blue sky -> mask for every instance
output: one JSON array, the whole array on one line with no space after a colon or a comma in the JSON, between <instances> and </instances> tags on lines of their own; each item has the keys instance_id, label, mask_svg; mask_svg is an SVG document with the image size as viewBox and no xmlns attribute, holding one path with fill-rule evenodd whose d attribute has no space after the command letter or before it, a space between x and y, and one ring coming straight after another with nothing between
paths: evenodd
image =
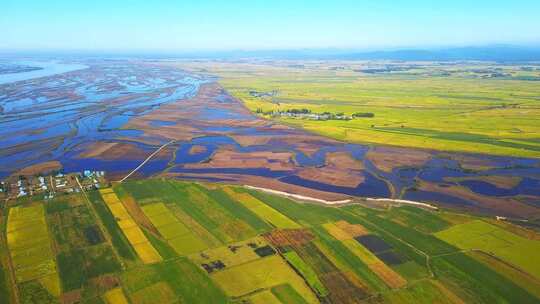
<instances>
[{"instance_id":1,"label":"blue sky","mask_svg":"<svg viewBox=\"0 0 540 304\"><path fill-rule=\"evenodd\" d=\"M366 49L401 47L424 47L478 45L501 43L508 44L540 44L540 1L536 0L467 0L438 1L416 0L335 0L331 1L231 0L227 1L207 0L182 1L177 0L1 0L0 5L0 49L9 50L24 49L53 50L57 49L76 50L161 50L166 51L187 50L268 49L312 48L347 48Z\"/></svg>"}]
</instances>

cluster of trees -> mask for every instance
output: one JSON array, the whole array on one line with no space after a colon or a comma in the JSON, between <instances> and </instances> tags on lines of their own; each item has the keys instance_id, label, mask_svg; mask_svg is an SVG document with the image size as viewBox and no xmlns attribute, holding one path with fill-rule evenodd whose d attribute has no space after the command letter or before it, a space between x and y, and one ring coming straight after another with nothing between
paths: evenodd
<instances>
[{"instance_id":1,"label":"cluster of trees","mask_svg":"<svg viewBox=\"0 0 540 304\"><path fill-rule=\"evenodd\" d=\"M346 115L342 112L336 113L332 113L327 111L322 113L314 113L309 109L304 108L298 109L289 109L281 111L282 110L274 111L276 110L267 111L263 111L260 107L256 111L257 114L267 115L274 116L284 116L305 117L314 119L327 120L348 120L356 118L371 118L375 116L374 113L366 112L359 112L353 113L351 117Z\"/></svg>"},{"instance_id":2,"label":"cluster of trees","mask_svg":"<svg viewBox=\"0 0 540 304\"><path fill-rule=\"evenodd\" d=\"M353 113L352 116L354 118L373 118L375 116L374 113L366 112L355 112L357 113Z\"/></svg>"},{"instance_id":3,"label":"cluster of trees","mask_svg":"<svg viewBox=\"0 0 540 304\"><path fill-rule=\"evenodd\" d=\"M300 115L304 115L311 114L311 110L305 108L299 109L288 109L284 111L279 110L277 111L272 110L268 111L264 111L260 108L259 107L256 111L256 113L260 114L269 115L278 115L288 113L286 114Z\"/></svg>"}]
</instances>

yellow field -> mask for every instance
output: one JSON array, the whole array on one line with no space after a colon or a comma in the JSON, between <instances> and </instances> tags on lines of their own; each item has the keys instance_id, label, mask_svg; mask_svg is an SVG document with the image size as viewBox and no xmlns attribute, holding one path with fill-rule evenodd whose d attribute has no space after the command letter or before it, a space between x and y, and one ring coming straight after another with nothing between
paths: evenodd
<instances>
[{"instance_id":1,"label":"yellow field","mask_svg":"<svg viewBox=\"0 0 540 304\"><path fill-rule=\"evenodd\" d=\"M150 242L146 241L146 242L139 243L135 245L133 245L133 247L137 254L143 262L143 263L147 264L156 263L162 261L161 257L154 247L152 246Z\"/></svg>"},{"instance_id":2,"label":"yellow field","mask_svg":"<svg viewBox=\"0 0 540 304\"><path fill-rule=\"evenodd\" d=\"M237 297L245 295L257 290L268 288L282 284L288 283L309 303L319 303L313 292L308 287L301 277L299 277L279 256L275 255L270 257L259 259L223 270L217 272L211 276L224 291L230 296Z\"/></svg>"},{"instance_id":3,"label":"yellow field","mask_svg":"<svg viewBox=\"0 0 540 304\"><path fill-rule=\"evenodd\" d=\"M349 240L353 238L353 236L336 225L337 224L331 223L325 223L327 224L323 224L323 226L328 233L338 240L342 241L345 240Z\"/></svg>"},{"instance_id":4,"label":"yellow field","mask_svg":"<svg viewBox=\"0 0 540 304\"><path fill-rule=\"evenodd\" d=\"M111 212L115 217L118 221L119 218L120 220L127 219L131 219L131 217L128 212L122 204L121 202L117 202L119 203L110 204L108 205Z\"/></svg>"},{"instance_id":5,"label":"yellow field","mask_svg":"<svg viewBox=\"0 0 540 304\"><path fill-rule=\"evenodd\" d=\"M369 232L366 228L359 224L351 224L346 221L342 220L339 221L334 224L352 237L357 237L369 234Z\"/></svg>"},{"instance_id":6,"label":"yellow field","mask_svg":"<svg viewBox=\"0 0 540 304\"><path fill-rule=\"evenodd\" d=\"M10 253L11 259L15 272L16 282L21 283L37 279L44 288L48 290L50 294L56 297L60 295L61 291L54 251L52 249L50 236L45 219L45 212L43 204L27 207L14 207L9 210L7 225L7 242Z\"/></svg>"},{"instance_id":7,"label":"yellow field","mask_svg":"<svg viewBox=\"0 0 540 304\"><path fill-rule=\"evenodd\" d=\"M200 251L208 248L207 244L204 242L195 234L189 229L179 220L172 213L163 203L154 203L142 206L142 210L159 232L168 242L179 255L186 255Z\"/></svg>"},{"instance_id":8,"label":"yellow field","mask_svg":"<svg viewBox=\"0 0 540 304\"><path fill-rule=\"evenodd\" d=\"M119 287L118 287L108 291L104 294L105 301L109 304L129 304L121 288Z\"/></svg>"},{"instance_id":9,"label":"yellow field","mask_svg":"<svg viewBox=\"0 0 540 304\"><path fill-rule=\"evenodd\" d=\"M369 265L381 262L375 255L366 248L356 241L357 240L346 240L341 242L346 246L346 247L358 257L366 264Z\"/></svg>"},{"instance_id":10,"label":"yellow field","mask_svg":"<svg viewBox=\"0 0 540 304\"><path fill-rule=\"evenodd\" d=\"M99 189L100 193L103 199L107 205L116 204L114 203L119 203L120 201L119 199L114 192L110 191L108 190L110 189Z\"/></svg>"},{"instance_id":11,"label":"yellow field","mask_svg":"<svg viewBox=\"0 0 540 304\"><path fill-rule=\"evenodd\" d=\"M140 259L146 264L155 263L163 260L155 248L151 244L141 229L136 223L112 189L108 188L109 189L100 189L99 191L103 199L116 220L118 225L128 240L135 250Z\"/></svg>"},{"instance_id":12,"label":"yellow field","mask_svg":"<svg viewBox=\"0 0 540 304\"><path fill-rule=\"evenodd\" d=\"M220 260L228 267L241 264L255 260L260 258L248 244L249 243L255 244L259 247L267 245L263 238L259 237L256 237L245 241L235 243L220 247L207 250L198 254L194 254L189 258L198 264L207 263L211 261ZM235 252L231 251L229 247L235 247Z\"/></svg>"},{"instance_id":13,"label":"yellow field","mask_svg":"<svg viewBox=\"0 0 540 304\"><path fill-rule=\"evenodd\" d=\"M122 220L118 220L117 222L118 224L121 229L129 229L129 228L137 226L137 225L134 220L130 219L124 219Z\"/></svg>"},{"instance_id":14,"label":"yellow field","mask_svg":"<svg viewBox=\"0 0 540 304\"><path fill-rule=\"evenodd\" d=\"M52 295L55 297L60 297L62 290L60 282L59 274L55 272L48 275L42 277L38 279L39 283Z\"/></svg>"},{"instance_id":15,"label":"yellow field","mask_svg":"<svg viewBox=\"0 0 540 304\"><path fill-rule=\"evenodd\" d=\"M125 235L131 244L134 245L142 243L148 242L147 238L146 237L142 231L138 226L133 226L133 227L122 229Z\"/></svg>"},{"instance_id":16,"label":"yellow field","mask_svg":"<svg viewBox=\"0 0 540 304\"><path fill-rule=\"evenodd\" d=\"M272 225L277 228L286 229L292 229L301 228L301 226L276 210L262 202L248 193L235 193L232 189L228 188L223 188L229 195L242 204L254 213Z\"/></svg>"},{"instance_id":17,"label":"yellow field","mask_svg":"<svg viewBox=\"0 0 540 304\"><path fill-rule=\"evenodd\" d=\"M114 192L112 188L104 188L100 190L100 192L103 196L103 194L114 193Z\"/></svg>"},{"instance_id":18,"label":"yellow field","mask_svg":"<svg viewBox=\"0 0 540 304\"><path fill-rule=\"evenodd\" d=\"M158 215L165 214L169 213L168 208L162 203L155 203L151 204L147 204L141 207L147 217L155 217Z\"/></svg>"},{"instance_id":19,"label":"yellow field","mask_svg":"<svg viewBox=\"0 0 540 304\"><path fill-rule=\"evenodd\" d=\"M281 302L271 291L267 290L265 290L254 295L249 298L251 304L281 304Z\"/></svg>"}]
</instances>

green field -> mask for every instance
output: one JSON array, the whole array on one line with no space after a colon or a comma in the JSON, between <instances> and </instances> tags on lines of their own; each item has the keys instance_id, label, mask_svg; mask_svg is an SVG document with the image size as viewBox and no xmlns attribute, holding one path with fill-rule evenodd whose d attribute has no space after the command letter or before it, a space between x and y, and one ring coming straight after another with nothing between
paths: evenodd
<instances>
[{"instance_id":1,"label":"green field","mask_svg":"<svg viewBox=\"0 0 540 304\"><path fill-rule=\"evenodd\" d=\"M436 273L444 284L458 296L466 302L495 303L535 303L539 300L524 289L473 258L461 253L457 254L433 258L432 265Z\"/></svg>"},{"instance_id":2,"label":"green field","mask_svg":"<svg viewBox=\"0 0 540 304\"><path fill-rule=\"evenodd\" d=\"M307 282L313 290L315 290L318 295L323 297L328 295L328 290L324 286L313 269L309 265L305 263L299 255L295 251L291 251L283 254L285 258L302 276Z\"/></svg>"},{"instance_id":3,"label":"green field","mask_svg":"<svg viewBox=\"0 0 540 304\"><path fill-rule=\"evenodd\" d=\"M304 304L308 303L301 297L301 295L292 288L290 284L282 284L271 288L271 292L281 301L281 303L300 304Z\"/></svg>"},{"instance_id":4,"label":"green field","mask_svg":"<svg viewBox=\"0 0 540 304\"><path fill-rule=\"evenodd\" d=\"M537 101L540 91L540 82L527 80L521 76L520 66L496 65L500 69L511 76L503 78L487 78L474 72L478 69L491 68L485 64L464 63L444 66L430 63L424 63L408 71L374 74L363 73L358 71L378 64L374 62L342 62L336 63L302 62L300 67L277 63L260 64L207 62L185 67L197 71L203 70L221 77L220 82L228 92L243 101L248 108L260 115L327 136L349 142L386 144L407 147L421 147L446 151L462 151L514 156L540 157L540 143L537 138L540 131L540 108ZM307 109L314 113L343 113L349 116L355 113L371 113L374 117L360 117L348 121L338 120L321 121L270 115L269 111L285 111L292 109ZM378 65L384 67L400 64L384 62Z\"/></svg>"},{"instance_id":5,"label":"green field","mask_svg":"<svg viewBox=\"0 0 540 304\"><path fill-rule=\"evenodd\" d=\"M266 258L257 260L233 267L229 269L218 272L211 277L228 295L236 297L242 296L263 288L270 288L281 284L288 283L309 303L317 303L316 297L306 285L302 279L280 258L276 256Z\"/></svg>"},{"instance_id":6,"label":"green field","mask_svg":"<svg viewBox=\"0 0 540 304\"><path fill-rule=\"evenodd\" d=\"M462 303L458 297L454 297L450 292L443 287L438 286L436 282L425 280L418 283L407 289L403 289L398 291L389 293L385 295L385 300L389 303L414 303L425 304L438 303L443 304Z\"/></svg>"},{"instance_id":7,"label":"green field","mask_svg":"<svg viewBox=\"0 0 540 304\"><path fill-rule=\"evenodd\" d=\"M466 223L457 225L443 231L436 233L437 237L462 249L472 249L479 250L493 255L509 263L534 276L540 280L540 265L537 261L537 254L540 250L540 241L527 239L480 220L476 220Z\"/></svg>"},{"instance_id":8,"label":"green field","mask_svg":"<svg viewBox=\"0 0 540 304\"><path fill-rule=\"evenodd\" d=\"M201 251L207 248L207 245L201 240L173 215L167 207L162 203L154 203L143 206L142 208L145 214L156 228L157 228L162 237L166 239L171 246L178 254L183 255Z\"/></svg>"},{"instance_id":9,"label":"green field","mask_svg":"<svg viewBox=\"0 0 540 304\"><path fill-rule=\"evenodd\" d=\"M116 210L106 205L98 191L88 193L88 201L80 194L67 195L51 201L16 200L8 202L3 220L0 250L2 260L0 292L9 303L55 303L61 298L87 303L126 302L132 304L159 303L352 303L368 301L380 303L535 303L539 301L538 282L533 273L539 263L534 250L539 238L536 232L511 225L493 225L478 217L448 212L427 211L409 207L374 209L359 205L339 207L300 203L290 199L233 186L191 183L161 179L130 182L113 187L123 192L122 197L131 196L141 211L137 214L130 208ZM129 239L145 238L163 259L144 265ZM391 253L396 260L386 260L379 251L359 242L353 233L376 238L388 246L382 253ZM143 235L130 235L135 226ZM469 250L481 248L485 253ZM236 223L240 231L233 231Z\"/></svg>"}]
</instances>

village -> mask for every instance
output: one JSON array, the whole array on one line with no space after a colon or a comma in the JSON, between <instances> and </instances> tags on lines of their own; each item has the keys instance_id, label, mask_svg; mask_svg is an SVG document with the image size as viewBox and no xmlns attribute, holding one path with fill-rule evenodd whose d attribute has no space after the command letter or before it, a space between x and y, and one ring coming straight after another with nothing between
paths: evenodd
<instances>
[{"instance_id":1,"label":"village","mask_svg":"<svg viewBox=\"0 0 540 304\"><path fill-rule=\"evenodd\" d=\"M108 186L108 182L105 177L105 171L100 171L84 170L83 172L71 173L54 172L46 174L28 175L13 175L0 182L0 199L6 200L26 197L41 196L40 198L47 200L51 199L58 195L65 194L76 193L81 191L81 187L85 190L93 190Z\"/></svg>"},{"instance_id":2,"label":"village","mask_svg":"<svg viewBox=\"0 0 540 304\"><path fill-rule=\"evenodd\" d=\"M373 118L375 114L371 113L364 113L362 112L354 113L351 115L347 115L341 112L339 113L333 113L329 112L317 113L311 112L311 110L303 108L301 109L292 109L282 110L264 111L260 108L256 110L256 113L266 116L277 117L282 117L302 119L313 120L344 120L346 121L358 118Z\"/></svg>"}]
</instances>

